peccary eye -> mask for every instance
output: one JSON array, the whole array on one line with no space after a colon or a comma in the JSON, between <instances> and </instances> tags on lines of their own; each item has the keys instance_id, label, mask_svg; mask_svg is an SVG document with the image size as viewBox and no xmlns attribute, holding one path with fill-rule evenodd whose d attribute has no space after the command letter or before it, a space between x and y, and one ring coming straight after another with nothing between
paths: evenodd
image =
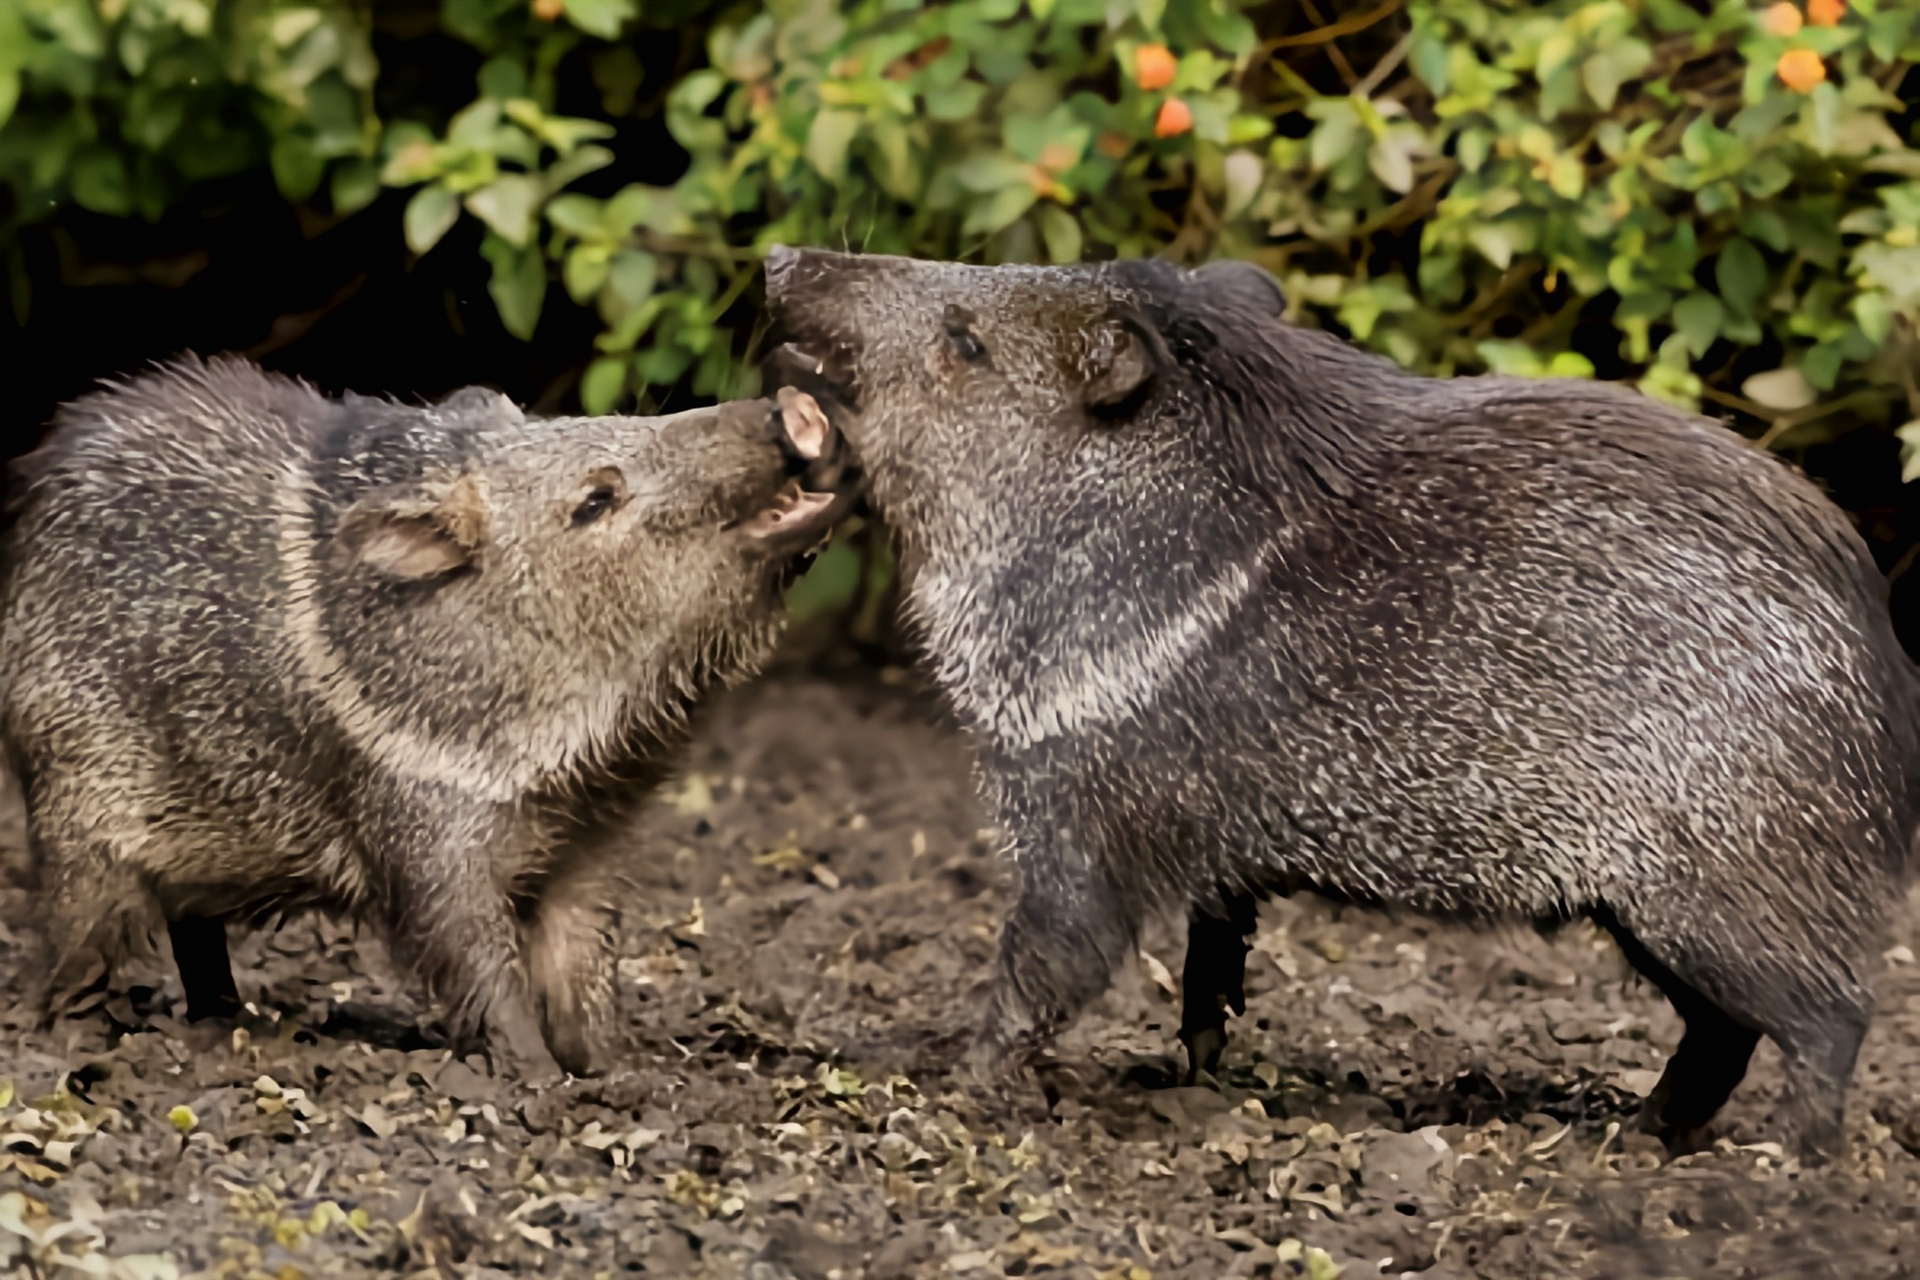
<instances>
[{"instance_id":1,"label":"peccary eye","mask_svg":"<svg viewBox=\"0 0 1920 1280\"><path fill-rule=\"evenodd\" d=\"M943 320L946 335L959 355L969 363L984 364L989 362L988 352L972 331L973 315L964 308L950 303L945 309Z\"/></svg>"},{"instance_id":2,"label":"peccary eye","mask_svg":"<svg viewBox=\"0 0 1920 1280\"><path fill-rule=\"evenodd\" d=\"M580 527L594 522L613 508L617 499L617 495L613 487L602 486L594 488L574 511L572 517L573 527Z\"/></svg>"}]
</instances>

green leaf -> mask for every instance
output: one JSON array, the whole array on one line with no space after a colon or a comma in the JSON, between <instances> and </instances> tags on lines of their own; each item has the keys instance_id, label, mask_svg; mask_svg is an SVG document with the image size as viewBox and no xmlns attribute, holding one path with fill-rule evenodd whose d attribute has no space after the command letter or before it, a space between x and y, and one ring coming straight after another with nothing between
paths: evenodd
<instances>
[{"instance_id":1,"label":"green leaf","mask_svg":"<svg viewBox=\"0 0 1920 1280\"><path fill-rule=\"evenodd\" d=\"M584 238L599 237L603 231L603 214L605 202L580 194L564 194L552 198L545 207L545 215L555 228L567 235Z\"/></svg>"},{"instance_id":2,"label":"green leaf","mask_svg":"<svg viewBox=\"0 0 1920 1280\"><path fill-rule=\"evenodd\" d=\"M1723 304L1717 296L1701 291L1695 291L1679 301L1674 307L1673 316L1675 326L1683 337L1694 358L1703 357L1717 337L1724 314Z\"/></svg>"},{"instance_id":3,"label":"green leaf","mask_svg":"<svg viewBox=\"0 0 1920 1280\"><path fill-rule=\"evenodd\" d=\"M1408 54L1408 62L1417 76L1425 83L1435 96L1446 95L1450 84L1449 67L1449 47L1444 37L1420 24L1415 24Z\"/></svg>"},{"instance_id":4,"label":"green leaf","mask_svg":"<svg viewBox=\"0 0 1920 1280\"><path fill-rule=\"evenodd\" d=\"M580 30L609 41L619 35L622 24L638 16L634 0L564 0L566 15Z\"/></svg>"},{"instance_id":5,"label":"green leaf","mask_svg":"<svg viewBox=\"0 0 1920 1280\"><path fill-rule=\"evenodd\" d=\"M579 243L567 254L563 270L563 281L569 296L577 303L583 305L591 301L607 280L611 255L611 247L603 243Z\"/></svg>"},{"instance_id":6,"label":"green leaf","mask_svg":"<svg viewBox=\"0 0 1920 1280\"><path fill-rule=\"evenodd\" d=\"M1786 412L1808 407L1816 400L1816 392L1806 376L1798 368L1783 367L1751 376L1742 385L1742 394L1767 409Z\"/></svg>"},{"instance_id":7,"label":"green leaf","mask_svg":"<svg viewBox=\"0 0 1920 1280\"><path fill-rule=\"evenodd\" d=\"M1328 103L1320 121L1311 135L1310 154L1313 168L1317 171L1326 171L1352 151L1358 143L1362 127L1357 111L1349 101L1334 100Z\"/></svg>"},{"instance_id":8,"label":"green leaf","mask_svg":"<svg viewBox=\"0 0 1920 1280\"><path fill-rule=\"evenodd\" d=\"M837 183L845 179L848 148L859 129L860 118L851 112L828 109L815 115L809 130L804 150L808 163L828 181Z\"/></svg>"},{"instance_id":9,"label":"green leaf","mask_svg":"<svg viewBox=\"0 0 1920 1280\"><path fill-rule=\"evenodd\" d=\"M1057 264L1075 263L1080 259L1082 247L1082 233L1079 224L1067 210L1055 204L1047 203L1039 206L1036 217L1050 260Z\"/></svg>"},{"instance_id":10,"label":"green leaf","mask_svg":"<svg viewBox=\"0 0 1920 1280\"><path fill-rule=\"evenodd\" d=\"M864 567L864 559L854 545L837 539L787 591L786 606L790 618L797 622L804 622L816 617L834 615L853 607Z\"/></svg>"},{"instance_id":11,"label":"green leaf","mask_svg":"<svg viewBox=\"0 0 1920 1280\"><path fill-rule=\"evenodd\" d=\"M115 216L126 216L133 208L132 191L125 163L119 153L95 146L83 152L74 160L71 176L73 197L80 206L93 212Z\"/></svg>"},{"instance_id":12,"label":"green leaf","mask_svg":"<svg viewBox=\"0 0 1920 1280\"><path fill-rule=\"evenodd\" d=\"M1722 299L1735 314L1741 317L1752 317L1756 304L1767 288L1768 274L1764 260L1758 250L1745 238L1735 237L1721 250L1716 265L1716 281Z\"/></svg>"},{"instance_id":13,"label":"green leaf","mask_svg":"<svg viewBox=\"0 0 1920 1280\"><path fill-rule=\"evenodd\" d=\"M525 246L533 234L535 219L545 189L538 178L528 174L511 173L501 175L489 184L469 194L465 201L466 208L484 222L496 233L516 247Z\"/></svg>"},{"instance_id":14,"label":"green leaf","mask_svg":"<svg viewBox=\"0 0 1920 1280\"><path fill-rule=\"evenodd\" d=\"M1532 238L1529 227L1514 221L1504 221L1478 224L1468 232L1468 242L1484 257L1497 268L1504 270L1510 266L1516 253L1530 247Z\"/></svg>"},{"instance_id":15,"label":"green leaf","mask_svg":"<svg viewBox=\"0 0 1920 1280\"><path fill-rule=\"evenodd\" d=\"M649 387L667 385L679 380L691 362L691 353L684 348L674 344L660 344L635 357L634 370L643 383Z\"/></svg>"},{"instance_id":16,"label":"green leaf","mask_svg":"<svg viewBox=\"0 0 1920 1280\"><path fill-rule=\"evenodd\" d=\"M409 202L403 218L405 238L409 248L417 255L424 255L443 237L458 218L459 203L454 194L442 185L434 184L421 188Z\"/></svg>"},{"instance_id":17,"label":"green leaf","mask_svg":"<svg viewBox=\"0 0 1920 1280\"><path fill-rule=\"evenodd\" d=\"M354 159L338 166L335 170L330 190L332 208L335 215L347 215L364 208L377 196L380 188L379 169L370 159Z\"/></svg>"},{"instance_id":18,"label":"green leaf","mask_svg":"<svg viewBox=\"0 0 1920 1280\"><path fill-rule=\"evenodd\" d=\"M1852 311L1856 322L1867 339L1877 346L1885 342L1891 331L1893 315L1892 308L1885 294L1875 291L1868 291L1857 294L1852 305Z\"/></svg>"},{"instance_id":19,"label":"green leaf","mask_svg":"<svg viewBox=\"0 0 1920 1280\"><path fill-rule=\"evenodd\" d=\"M1491 372L1507 376L1538 377L1544 372L1544 366L1536 352L1526 344L1507 340L1484 340L1477 345L1477 353Z\"/></svg>"},{"instance_id":20,"label":"green leaf","mask_svg":"<svg viewBox=\"0 0 1920 1280\"><path fill-rule=\"evenodd\" d=\"M1842 360L1841 344L1834 342L1823 342L1809 350L1802 362L1801 369L1808 382L1817 390L1830 391L1834 386Z\"/></svg>"},{"instance_id":21,"label":"green leaf","mask_svg":"<svg viewBox=\"0 0 1920 1280\"><path fill-rule=\"evenodd\" d=\"M1265 177L1265 166L1258 154L1248 151L1236 151L1225 158L1223 164L1224 192L1223 215L1229 219L1237 218L1247 211L1261 190Z\"/></svg>"},{"instance_id":22,"label":"green leaf","mask_svg":"<svg viewBox=\"0 0 1920 1280\"><path fill-rule=\"evenodd\" d=\"M986 199L974 201L961 227L963 236L992 235L1012 224L1031 208L1037 199L1037 194L1031 186L1024 182L1002 189Z\"/></svg>"},{"instance_id":23,"label":"green leaf","mask_svg":"<svg viewBox=\"0 0 1920 1280\"><path fill-rule=\"evenodd\" d=\"M270 150L270 161L277 188L291 202L302 203L315 192L324 174L325 160L315 152L311 138L304 134L284 134L274 141Z\"/></svg>"},{"instance_id":24,"label":"green leaf","mask_svg":"<svg viewBox=\"0 0 1920 1280\"><path fill-rule=\"evenodd\" d=\"M1837 138L1841 104L1840 92L1831 81L1823 81L1810 91L1811 123L1815 149L1822 155L1830 154L1834 151Z\"/></svg>"},{"instance_id":25,"label":"green leaf","mask_svg":"<svg viewBox=\"0 0 1920 1280\"><path fill-rule=\"evenodd\" d=\"M320 10L313 8L293 8L280 11L271 20L269 27L272 41L283 49L291 46L310 32L322 22L324 17Z\"/></svg>"},{"instance_id":26,"label":"green leaf","mask_svg":"<svg viewBox=\"0 0 1920 1280\"><path fill-rule=\"evenodd\" d=\"M635 248L623 248L613 258L607 276L610 316L614 321L638 308L652 296L658 281L658 265L654 254Z\"/></svg>"},{"instance_id":27,"label":"green leaf","mask_svg":"<svg viewBox=\"0 0 1920 1280\"><path fill-rule=\"evenodd\" d=\"M1652 49L1644 41L1628 38L1609 45L1585 59L1581 66L1582 81L1587 93L1603 111L1612 111L1621 85L1638 77L1652 63Z\"/></svg>"},{"instance_id":28,"label":"green leaf","mask_svg":"<svg viewBox=\"0 0 1920 1280\"><path fill-rule=\"evenodd\" d=\"M1854 262L1867 281L1883 290L1898 309L1910 313L1920 310L1920 246L1897 246L1875 243L1861 245L1854 253Z\"/></svg>"},{"instance_id":29,"label":"green leaf","mask_svg":"<svg viewBox=\"0 0 1920 1280\"><path fill-rule=\"evenodd\" d=\"M541 181L545 192L549 194L556 192L589 173L597 171L613 163L615 155L606 148L590 145L574 150L541 173Z\"/></svg>"},{"instance_id":30,"label":"green leaf","mask_svg":"<svg viewBox=\"0 0 1920 1280\"><path fill-rule=\"evenodd\" d=\"M627 389L628 358L623 355L605 355L595 359L582 376L580 395L584 411L589 415L600 416L611 412Z\"/></svg>"},{"instance_id":31,"label":"green leaf","mask_svg":"<svg viewBox=\"0 0 1920 1280\"><path fill-rule=\"evenodd\" d=\"M21 79L18 69L10 65L0 64L0 127L4 126L15 108L20 97Z\"/></svg>"},{"instance_id":32,"label":"green leaf","mask_svg":"<svg viewBox=\"0 0 1920 1280\"><path fill-rule=\"evenodd\" d=\"M1013 157L998 152L983 152L971 156L953 167L951 174L966 190L980 194L990 194L1014 185L1027 185L1027 166Z\"/></svg>"},{"instance_id":33,"label":"green leaf","mask_svg":"<svg viewBox=\"0 0 1920 1280\"><path fill-rule=\"evenodd\" d=\"M516 247L498 235L490 233L482 243L482 252L492 266L489 289L504 326L511 335L524 341L532 338L541 312L547 281L544 259L537 249Z\"/></svg>"},{"instance_id":34,"label":"green leaf","mask_svg":"<svg viewBox=\"0 0 1920 1280\"><path fill-rule=\"evenodd\" d=\"M1371 170L1382 186L1397 194L1404 194L1410 191L1415 181L1412 162L1414 149L1421 145L1421 141L1396 132L1381 138L1370 148L1368 157Z\"/></svg>"}]
</instances>

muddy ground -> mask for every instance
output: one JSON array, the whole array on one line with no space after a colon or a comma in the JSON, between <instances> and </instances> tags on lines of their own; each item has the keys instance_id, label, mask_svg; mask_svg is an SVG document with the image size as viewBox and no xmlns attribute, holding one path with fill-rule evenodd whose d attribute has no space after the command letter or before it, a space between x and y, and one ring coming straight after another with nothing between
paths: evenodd
<instances>
[{"instance_id":1,"label":"muddy ground","mask_svg":"<svg viewBox=\"0 0 1920 1280\"><path fill-rule=\"evenodd\" d=\"M723 700L698 738L689 772L633 836L641 883L623 944L624 1071L533 1097L450 1058L375 942L311 917L235 941L247 1026L187 1027L169 969L113 1006L127 1034L97 1019L35 1034L21 1005L31 917L15 835L0 858L0 1045L0 1265L43 1276L430 1274L662 1275L752 1278L1332 1276L1906 1276L1920 1273L1920 1109L1920 972L1904 925L1883 972L1883 1012L1864 1054L1851 1112L1852 1156L1836 1169L1801 1173L1771 1145L1780 1081L1770 1045L1729 1111L1718 1150L1672 1163L1632 1132L1633 1111L1679 1032L1675 1017L1595 932L1474 934L1301 900L1268 907L1249 975L1249 999L1217 1081L1179 1088L1170 979L1181 955L1178 924L1152 931L1136 970L1058 1046L1028 1102L984 1102L941 1070L989 963L1002 896L960 743L907 681L789 671Z\"/></svg>"}]
</instances>

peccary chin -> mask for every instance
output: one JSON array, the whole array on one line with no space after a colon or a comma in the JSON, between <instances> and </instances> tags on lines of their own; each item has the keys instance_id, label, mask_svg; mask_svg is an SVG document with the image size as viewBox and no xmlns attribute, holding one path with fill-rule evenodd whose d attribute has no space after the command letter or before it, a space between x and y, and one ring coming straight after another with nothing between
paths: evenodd
<instances>
[{"instance_id":1,"label":"peccary chin","mask_svg":"<svg viewBox=\"0 0 1920 1280\"><path fill-rule=\"evenodd\" d=\"M1920 794L1920 680L1892 633L1881 574L1844 516L1803 477L1720 426L1623 389L1570 379L1420 378L1328 336L1287 325L1271 278L1232 263L1187 272L1162 263L992 268L778 248L767 258L768 302L789 347L772 362L776 376L848 390L824 397L901 544L907 603L935 677L977 735L984 797L1020 876L978 1061L1053 1032L1105 987L1148 909L1182 905L1215 958L1189 967L1188 1003L1234 999L1247 897L1302 887L1463 920L1595 916L1676 1005L1690 1029L1645 1113L1666 1137L1696 1133L1743 1075L1756 1028L1782 1046L1804 1153L1833 1150L1845 1086L1871 1010L1872 959L1906 877Z\"/></svg>"}]
</instances>

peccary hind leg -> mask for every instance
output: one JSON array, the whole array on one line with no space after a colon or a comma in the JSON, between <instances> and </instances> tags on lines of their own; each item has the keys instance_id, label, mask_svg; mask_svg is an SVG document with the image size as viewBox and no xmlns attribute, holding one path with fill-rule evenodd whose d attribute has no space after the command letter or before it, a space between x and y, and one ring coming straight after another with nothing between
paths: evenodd
<instances>
[{"instance_id":1,"label":"peccary hind leg","mask_svg":"<svg viewBox=\"0 0 1920 1280\"><path fill-rule=\"evenodd\" d=\"M1642 1110L1642 1127L1660 1136L1675 1153L1698 1149L1706 1125L1740 1083L1761 1033L1773 1039L1782 1051L1787 1090L1786 1102L1801 1160L1808 1165L1822 1164L1841 1153L1846 1091L1871 1018L1870 995L1854 976L1865 968L1840 956L1795 952L1759 939L1722 939L1709 958L1684 953L1699 950L1697 935L1688 947L1661 946L1662 956L1609 912L1595 912L1595 919L1616 936L1629 960L1667 995L1687 1024L1683 1038Z\"/></svg>"},{"instance_id":2,"label":"peccary hind leg","mask_svg":"<svg viewBox=\"0 0 1920 1280\"><path fill-rule=\"evenodd\" d=\"M1252 895L1223 891L1220 896L1227 912L1223 917L1198 904L1191 910L1185 961L1182 976L1182 1020L1179 1035L1189 1054L1187 1081L1190 1085L1201 1071L1215 1071L1226 1042L1225 1026L1227 1010L1237 1016L1245 1014L1245 961L1256 924L1257 904Z\"/></svg>"},{"instance_id":3,"label":"peccary hind leg","mask_svg":"<svg viewBox=\"0 0 1920 1280\"><path fill-rule=\"evenodd\" d=\"M1668 1061L1658 1082L1643 1102L1638 1127L1660 1138L1672 1154L1686 1154L1704 1147L1706 1127L1744 1077L1761 1033L1736 1021L1659 960L1610 913L1596 913L1596 920L1611 932L1634 968L1663 991L1686 1025L1681 1042Z\"/></svg>"},{"instance_id":4,"label":"peccary hind leg","mask_svg":"<svg viewBox=\"0 0 1920 1280\"><path fill-rule=\"evenodd\" d=\"M239 1012L240 1003L230 961L224 920L216 917L186 916L168 922L171 946L186 998L186 1017L190 1023L212 1018L231 1018Z\"/></svg>"}]
</instances>

